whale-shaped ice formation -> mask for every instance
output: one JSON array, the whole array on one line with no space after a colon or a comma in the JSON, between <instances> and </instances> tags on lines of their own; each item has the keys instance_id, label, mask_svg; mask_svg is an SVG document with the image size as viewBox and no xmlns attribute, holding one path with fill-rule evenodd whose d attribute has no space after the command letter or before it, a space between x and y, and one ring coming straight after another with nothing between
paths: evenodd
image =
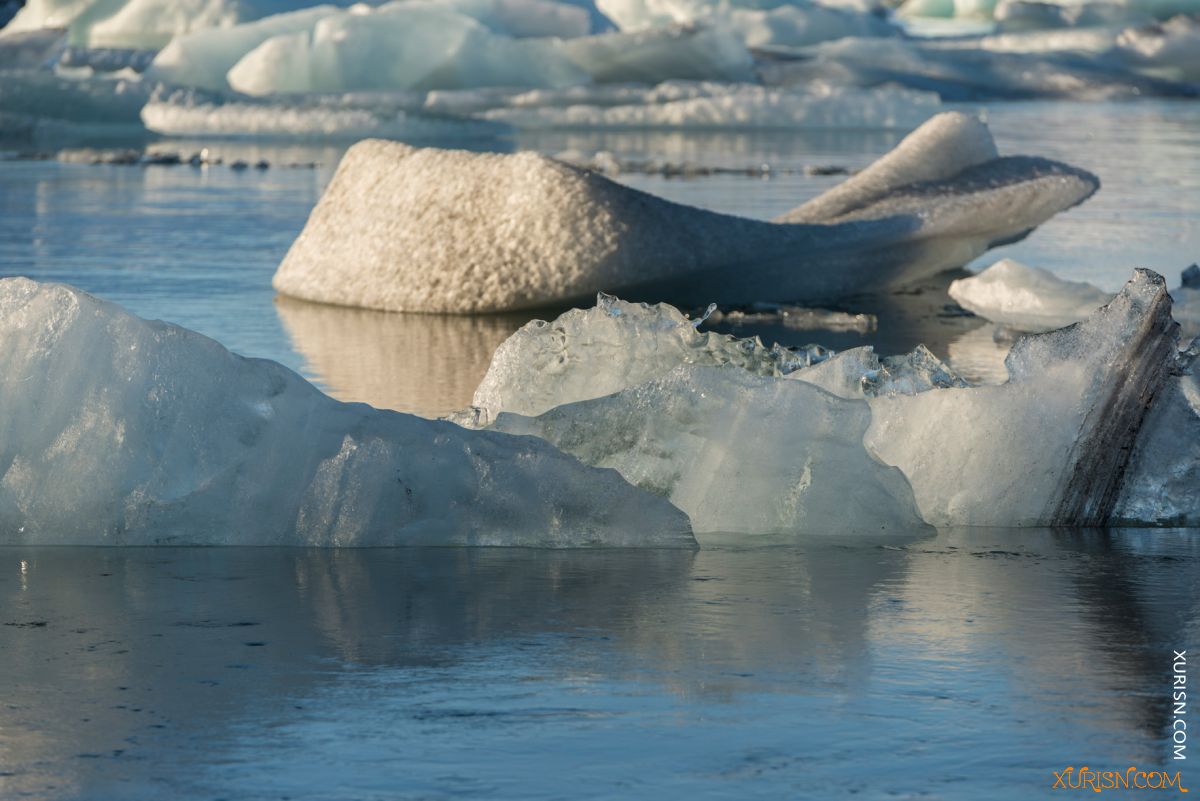
<instances>
[{"instance_id":1,"label":"whale-shaped ice formation","mask_svg":"<svg viewBox=\"0 0 1200 801\"><path fill-rule=\"evenodd\" d=\"M694 546L686 517L663 500L634 489L613 472L595 470L537 440L464 430L452 424L335 401L275 362L238 357L206 337L166 323L148 322L68 286L5 278L0 284L0 544L233 544L344 545L453 544L548 546Z\"/></svg>"},{"instance_id":2,"label":"whale-shaped ice formation","mask_svg":"<svg viewBox=\"0 0 1200 801\"><path fill-rule=\"evenodd\" d=\"M315 301L388 310L467 313L532 308L593 296L598 290L690 307L709 302L820 301L902 283L966 263L993 245L1018 239L1053 215L1086 199L1099 185L1093 174L1060 163L1031 157L998 157L986 125L960 112L936 115L882 159L844 184L772 222L745 219L672 203L534 153L478 154L367 140L352 147L274 276L274 287L284 294Z\"/></svg>"},{"instance_id":3,"label":"whale-shaped ice formation","mask_svg":"<svg viewBox=\"0 0 1200 801\"><path fill-rule=\"evenodd\" d=\"M1111 524L1192 525L1200 520L1197 456L1200 451L1200 390L1194 366L1196 347L1181 355L1165 282L1159 275L1140 269L1117 297L1077 325L1020 339L1007 359L1008 383L972 388L922 347L907 356L880 359L863 347L832 356L811 351L792 354L728 336L690 332L691 323L668 306L649 307L602 298L596 309L565 314L553 323L530 323L501 347L466 419L502 430L539 435L590 462L614 467L636 484L670 497L691 516L699 533L729 528L746 531L811 530L903 525L909 486L922 520L936 525L1087 526ZM857 503L837 517L838 494L856 493ZM736 481L709 483L713 471L746 478L749 490ZM908 486L892 483L881 464L899 468ZM869 409L870 426L858 437L864 409Z\"/></svg>"}]
</instances>

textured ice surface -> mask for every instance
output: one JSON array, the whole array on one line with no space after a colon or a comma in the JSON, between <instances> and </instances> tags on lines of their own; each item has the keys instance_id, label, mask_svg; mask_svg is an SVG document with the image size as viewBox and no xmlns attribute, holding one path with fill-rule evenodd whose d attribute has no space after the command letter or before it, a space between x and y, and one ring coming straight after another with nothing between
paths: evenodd
<instances>
[{"instance_id":1,"label":"textured ice surface","mask_svg":"<svg viewBox=\"0 0 1200 801\"><path fill-rule=\"evenodd\" d=\"M279 138L284 139L341 139L356 140L368 135L412 141L439 141L479 138L507 131L509 126L487 120L422 113L422 98L403 93L385 95L373 92L369 97L355 94L319 95L301 99L287 99L239 97L234 99L190 89L156 93L141 109L140 116L145 127L158 133L175 136Z\"/></svg>"},{"instance_id":2,"label":"textured ice surface","mask_svg":"<svg viewBox=\"0 0 1200 801\"><path fill-rule=\"evenodd\" d=\"M623 90L623 102L612 103L613 94L595 96L596 102L579 92L581 102L568 105L549 103L542 105L519 101L480 113L483 119L505 123L520 129L652 129L657 128L714 129L877 128L912 129L939 110L939 100L932 94L909 90L887 88L860 90L818 84L781 90L749 84L669 83L647 90L630 87Z\"/></svg>"},{"instance_id":3,"label":"textured ice surface","mask_svg":"<svg viewBox=\"0 0 1200 801\"><path fill-rule=\"evenodd\" d=\"M601 290L694 308L715 300L724 304L829 300L871 287L895 285L965 263L994 244L1018 238L1059 211L1081 202L1099 186L1094 175L1056 162L1022 157L996 158L986 127L956 113L939 115L912 134L876 168L772 223L735 217L674 204L534 153L479 154L367 140L352 147L273 279L278 291L309 300L387 310L473 312L527 308L588 298ZM924 156L937 152L937 167L927 166Z\"/></svg>"},{"instance_id":4,"label":"textured ice surface","mask_svg":"<svg viewBox=\"0 0 1200 801\"><path fill-rule=\"evenodd\" d=\"M948 290L951 297L963 307L991 321L1026 331L1044 331L1064 326L1084 319L1113 296L1086 282L1066 281L1043 269L1024 265L1009 259L1004 259L992 265L977 275L952 282Z\"/></svg>"},{"instance_id":5,"label":"textured ice surface","mask_svg":"<svg viewBox=\"0 0 1200 801\"><path fill-rule=\"evenodd\" d=\"M690 320L673 306L630 303L602 294L593 308L570 310L551 322L535 320L522 327L497 348L487 372L476 391L472 404L479 412L479 422L487 422L502 410L532 417L559 405L604 396L660 376L681 365L708 366L732 365L754 375L783 376L824 357L822 348L794 351L775 346L767 349L759 339L738 339L728 335L697 330L698 321Z\"/></svg>"},{"instance_id":6,"label":"textured ice surface","mask_svg":"<svg viewBox=\"0 0 1200 801\"><path fill-rule=\"evenodd\" d=\"M559 406L535 418L501 414L493 424L496 430L540 436L589 464L615 468L633 484L666 497L689 514L697 532L775 533L779 532L910 531L922 527L907 481L898 470L881 465L864 450L861 442L872 416L866 401L841 399L806 383L753 374L733 365L724 367L679 366L654 379L606 397Z\"/></svg>"},{"instance_id":7,"label":"textured ice surface","mask_svg":"<svg viewBox=\"0 0 1200 801\"><path fill-rule=\"evenodd\" d=\"M330 136L400 138L410 142L426 138L425 130L436 130L436 136L477 136L515 129L698 129L891 128L912 129L940 108L935 95L909 90L884 88L863 90L822 85L777 89L739 83L668 81L652 87L629 85L590 85L534 90L488 89L343 93L253 98L186 89L157 92L141 113L148 129L170 135L309 137Z\"/></svg>"},{"instance_id":8,"label":"textured ice surface","mask_svg":"<svg viewBox=\"0 0 1200 801\"><path fill-rule=\"evenodd\" d=\"M633 489L614 473L594 470L534 439L517 439L332 400L277 363L238 357L211 340L173 325L145 321L69 287L8 278L0 287L0 542L52 544L269 544L316 545L469 544L548 546L621 545L691 546L686 517L660 499Z\"/></svg>"},{"instance_id":9,"label":"textured ice surface","mask_svg":"<svg viewBox=\"0 0 1200 801\"><path fill-rule=\"evenodd\" d=\"M726 28L698 24L675 26L631 33L618 32L561 41L558 46L562 53L581 68L595 81L601 83L640 82L652 83L673 79L741 81L754 79L752 58L740 39Z\"/></svg>"},{"instance_id":10,"label":"textured ice surface","mask_svg":"<svg viewBox=\"0 0 1200 801\"><path fill-rule=\"evenodd\" d=\"M884 462L898 466L908 478L924 518L935 525L1097 525L1110 521L1146 411L1170 382L1170 373L1177 368L1177 327L1170 317L1170 299L1161 276L1139 270L1119 295L1083 322L1055 331L1020 339L1006 358L1011 380L1002 386L939 390L911 396L898 395L872 401L873 423L864 442Z\"/></svg>"}]
</instances>

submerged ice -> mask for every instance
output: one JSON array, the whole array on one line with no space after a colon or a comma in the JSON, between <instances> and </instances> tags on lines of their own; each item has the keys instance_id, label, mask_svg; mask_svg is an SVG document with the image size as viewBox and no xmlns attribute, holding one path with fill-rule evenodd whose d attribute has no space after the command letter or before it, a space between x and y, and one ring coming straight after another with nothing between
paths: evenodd
<instances>
[{"instance_id":1,"label":"submerged ice","mask_svg":"<svg viewBox=\"0 0 1200 801\"><path fill-rule=\"evenodd\" d=\"M203 336L166 323L148 322L68 286L5 278L0 289L0 542L50 544L516 545L561 547L597 545L691 547L687 518L663 500L634 489L613 472L589 468L539 440L464 430L452 424L332 400L277 363L239 357Z\"/></svg>"},{"instance_id":2,"label":"submerged ice","mask_svg":"<svg viewBox=\"0 0 1200 801\"><path fill-rule=\"evenodd\" d=\"M1056 213L1088 198L1099 184L1092 174L1057 162L1027 157L999 157L986 126L964 113L937 114L880 161L838 187L769 223L674 204L535 153L479 154L368 140L352 147L274 277L274 287L284 294L327 303L399 311L482 312L535 307L593 296L599 290L691 307L710 302L821 301L872 288L894 286L965 263L996 244L1016 240Z\"/></svg>"}]
</instances>

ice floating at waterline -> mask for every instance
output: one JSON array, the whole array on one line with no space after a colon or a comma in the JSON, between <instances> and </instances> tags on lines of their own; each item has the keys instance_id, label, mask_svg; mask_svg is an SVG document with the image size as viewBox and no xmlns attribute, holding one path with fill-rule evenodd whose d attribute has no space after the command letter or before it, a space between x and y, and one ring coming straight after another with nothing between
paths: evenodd
<instances>
[{"instance_id":1,"label":"ice floating at waterline","mask_svg":"<svg viewBox=\"0 0 1200 801\"><path fill-rule=\"evenodd\" d=\"M191 90L158 91L141 110L141 118L147 129L170 136L308 138L399 138L409 142L484 137L520 130L564 129L569 130L751 130L813 128L875 128L909 130L918 126L941 107L937 97L929 93L893 88L862 89L835 87L814 83L803 87L769 88L751 84L702 81L667 81L652 87L628 85L594 85L535 90L485 89L420 92L344 93L255 98Z\"/></svg>"},{"instance_id":2,"label":"ice floating at waterline","mask_svg":"<svg viewBox=\"0 0 1200 801\"><path fill-rule=\"evenodd\" d=\"M953 281L948 288L949 295L964 308L991 321L1027 331L1044 331L1068 325L1083 319L1113 296L1088 283L1062 280L1047 270L1027 266L1008 258L992 265L977 275Z\"/></svg>"},{"instance_id":3,"label":"ice floating at waterline","mask_svg":"<svg viewBox=\"0 0 1200 801\"><path fill-rule=\"evenodd\" d=\"M1064 280L1041 268L1030 267L1005 258L974 276L953 281L948 288L949 295L964 308L988 320L1017 330L1034 332L1051 330L1085 319L1099 306L1111 300L1113 295L1089 283ZM1193 266L1183 273L1181 286L1172 290L1172 314L1188 336L1200 333L1200 268Z\"/></svg>"},{"instance_id":4,"label":"ice floating at waterline","mask_svg":"<svg viewBox=\"0 0 1200 801\"><path fill-rule=\"evenodd\" d=\"M962 113L945 113L934 117L871 167L827 193L770 222L734 217L669 202L534 153L479 154L367 140L352 147L274 276L274 287L284 294L320 302L387 310L468 313L530 308L591 297L600 289L634 299L663 300L687 307L767 301L824 301L873 288L894 286L965 263L994 245L1018 239L1051 216L1088 198L1099 185L1094 175L1061 163L1029 157L999 157L986 125Z\"/></svg>"},{"instance_id":5,"label":"ice floating at waterline","mask_svg":"<svg viewBox=\"0 0 1200 801\"><path fill-rule=\"evenodd\" d=\"M166 323L148 322L68 286L5 278L0 291L0 543L75 544L479 545L691 547L694 543L686 517L663 500L630 487L616 473L589 468L538 440L464 430L452 424L335 401L275 362L238 357L206 337Z\"/></svg>"},{"instance_id":6,"label":"ice floating at waterline","mask_svg":"<svg viewBox=\"0 0 1200 801\"><path fill-rule=\"evenodd\" d=\"M1082 526L1113 524L1194 525L1200 521L1200 391L1192 351L1180 354L1170 297L1160 276L1139 270L1119 295L1080 324L1019 340L1006 361L1010 380L1001 386L971 387L925 350L883 361L864 348L821 359L804 353L794 362L754 341L689 331L691 323L669 307L645 307L604 298L595 310L571 312L552 323L530 323L501 347L475 398L479 407L461 418L506 431L536 434L593 464L615 467L633 483L668 497L691 516L697 532L860 529L914 525L907 492L911 492L921 519L935 525Z\"/></svg>"}]
</instances>

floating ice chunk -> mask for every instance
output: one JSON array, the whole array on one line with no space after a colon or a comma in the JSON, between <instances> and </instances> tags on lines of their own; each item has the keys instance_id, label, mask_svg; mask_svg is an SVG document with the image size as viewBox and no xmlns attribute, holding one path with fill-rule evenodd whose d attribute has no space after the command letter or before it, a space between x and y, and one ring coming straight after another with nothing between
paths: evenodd
<instances>
[{"instance_id":1,"label":"floating ice chunk","mask_svg":"<svg viewBox=\"0 0 1200 801\"><path fill-rule=\"evenodd\" d=\"M157 93L140 109L141 120L148 130L171 136L242 137L301 139L318 138L324 140L340 138L354 140L367 136L398 138L410 141L448 141L492 136L511 130L507 125L482 119L462 118L422 112L423 94L388 93L320 95L285 99L240 97L233 99L191 89Z\"/></svg>"},{"instance_id":2,"label":"floating ice chunk","mask_svg":"<svg viewBox=\"0 0 1200 801\"><path fill-rule=\"evenodd\" d=\"M1080 324L1019 340L1006 359L1011 379L1002 386L945 389L911 396L897 395L872 402L873 421L864 443L884 462L899 467L909 479L923 517L934 525L1103 525L1113 518L1132 450L1149 406L1167 385L1176 364L1176 326L1170 315L1171 300L1161 276L1140 269L1117 297Z\"/></svg>"},{"instance_id":3,"label":"floating ice chunk","mask_svg":"<svg viewBox=\"0 0 1200 801\"><path fill-rule=\"evenodd\" d=\"M833 8L815 4L787 4L768 10L733 8L718 18L741 36L746 45L751 48L790 47L802 47L847 37L875 37L896 35L899 29L882 16L871 13L859 13L843 9Z\"/></svg>"},{"instance_id":4,"label":"floating ice chunk","mask_svg":"<svg viewBox=\"0 0 1200 801\"><path fill-rule=\"evenodd\" d=\"M861 445L871 414L866 401L840 399L809 384L757 375L736 367L679 366L658 378L606 397L559 406L535 418L501 413L493 425L497 430L536 435L579 457L585 463L615 468L634 485L664 496L688 513L698 534L709 532L771 533L912 530L923 526L904 475L873 460Z\"/></svg>"},{"instance_id":5,"label":"floating ice chunk","mask_svg":"<svg viewBox=\"0 0 1200 801\"><path fill-rule=\"evenodd\" d=\"M694 24L676 26L633 33L610 33L561 41L558 46L563 53L599 83L639 82L652 83L673 79L698 80L746 81L754 79L752 58L741 41L728 29L710 25Z\"/></svg>"},{"instance_id":6,"label":"floating ice chunk","mask_svg":"<svg viewBox=\"0 0 1200 801\"><path fill-rule=\"evenodd\" d=\"M311 30L318 21L339 12L332 5L322 5L289 13L279 14L254 22L238 25L230 28L201 30L174 37L156 57L146 72L147 79L172 84L216 90L227 88L226 74L243 56L273 37Z\"/></svg>"},{"instance_id":7,"label":"floating ice chunk","mask_svg":"<svg viewBox=\"0 0 1200 801\"><path fill-rule=\"evenodd\" d=\"M318 20L311 30L277 35L267 39L242 57L227 73L226 79L233 89L253 96L282 92L332 92L366 90L426 89L498 86L564 86L586 82L589 75L548 41L515 39L494 33L479 22L444 5L414 1L389 4L371 12L330 14Z\"/></svg>"},{"instance_id":8,"label":"floating ice chunk","mask_svg":"<svg viewBox=\"0 0 1200 801\"><path fill-rule=\"evenodd\" d=\"M277 363L234 356L212 340L173 325L145 321L70 287L7 278L0 287L0 542L50 544L244 544L337 545L456 544L551 546L617 545L692 546L687 519L664 501L634 489L612 472L592 469L538 441L463 430L451 424L334 401Z\"/></svg>"},{"instance_id":9,"label":"floating ice chunk","mask_svg":"<svg viewBox=\"0 0 1200 801\"><path fill-rule=\"evenodd\" d=\"M1085 200L1099 186L1095 176L1063 164L1033 158L997 158L985 128L959 114L939 115L911 135L882 164L772 223L718 214L666 201L534 153L478 154L368 140L352 146L274 278L276 290L303 299L386 310L472 312L528 308L583 299L600 290L695 307L714 300L724 304L831 300L866 288L896 285L967 262L994 244L1015 240L1057 212ZM937 167L915 162L931 152Z\"/></svg>"},{"instance_id":10,"label":"floating ice chunk","mask_svg":"<svg viewBox=\"0 0 1200 801\"><path fill-rule=\"evenodd\" d=\"M629 89L629 103L616 105L511 105L483 112L480 116L490 121L503 122L519 129L644 129L667 128L706 129L884 128L913 129L941 107L935 95L909 90L886 88L863 90L836 88L818 84L801 89L778 90L755 85L701 84L704 90L671 100L659 92Z\"/></svg>"},{"instance_id":11,"label":"floating ice chunk","mask_svg":"<svg viewBox=\"0 0 1200 801\"><path fill-rule=\"evenodd\" d=\"M992 265L977 275L952 282L948 290L951 297L963 307L991 321L1026 331L1046 331L1082 320L1111 299L1113 295L1085 282L1066 281L1041 268L1030 267L1009 259L1004 259Z\"/></svg>"},{"instance_id":12,"label":"floating ice chunk","mask_svg":"<svg viewBox=\"0 0 1200 801\"><path fill-rule=\"evenodd\" d=\"M1150 95L1194 97L1196 88L1165 73L1160 77L1152 67L1116 47L1100 52L1080 53L1047 50L1055 41L1032 33L1019 41L1014 37L931 40L889 38L848 38L804 49L801 58L785 59L763 64L759 70L765 83L772 85L804 84L814 80L858 86L902 85L938 93L943 100L1054 98L1104 99ZM1111 32L1070 31L1068 36L1075 45L1085 41L1089 49L1096 50L1115 40Z\"/></svg>"},{"instance_id":13,"label":"floating ice chunk","mask_svg":"<svg viewBox=\"0 0 1200 801\"><path fill-rule=\"evenodd\" d=\"M698 321L689 319L672 306L629 303L601 293L592 309L572 309L551 322L536 320L525 325L498 347L472 401L483 422L491 419L502 410L532 417L560 405L607 395L661 376L680 365L713 366L732 365L754 375L783 376L824 357L826 351L816 347L795 351L776 346L767 349L759 339L739 339L719 333L697 331Z\"/></svg>"}]
</instances>

